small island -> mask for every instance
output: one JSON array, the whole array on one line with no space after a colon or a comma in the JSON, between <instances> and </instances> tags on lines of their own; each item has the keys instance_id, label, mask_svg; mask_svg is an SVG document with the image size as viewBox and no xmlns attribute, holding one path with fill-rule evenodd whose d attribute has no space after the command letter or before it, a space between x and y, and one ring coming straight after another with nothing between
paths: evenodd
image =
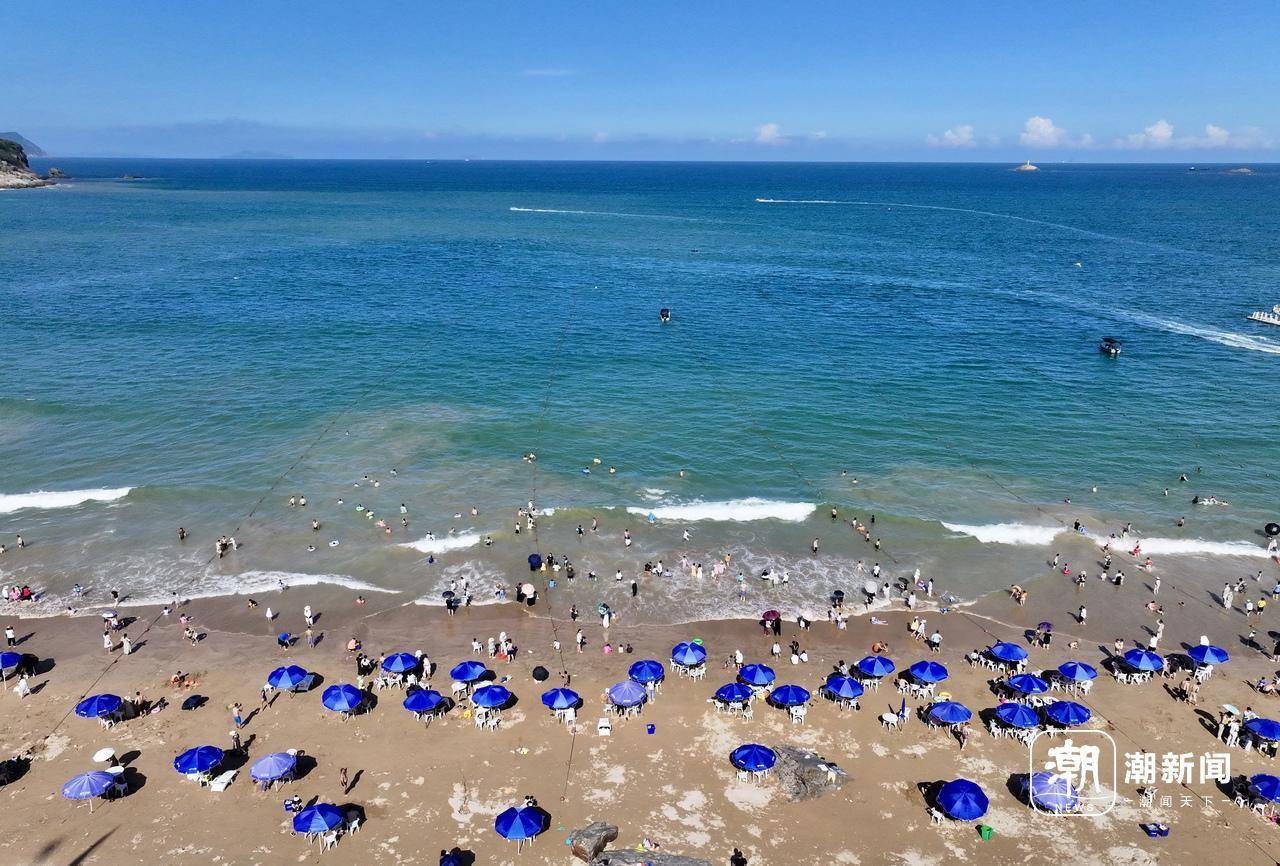
<instances>
[{"instance_id":1,"label":"small island","mask_svg":"<svg viewBox=\"0 0 1280 866\"><path fill-rule=\"evenodd\" d=\"M0 138L0 189L16 189L40 187L53 185L55 176L60 176L61 172L56 175L51 171L49 177L42 177L30 169L26 152L21 144L13 140Z\"/></svg>"},{"instance_id":2,"label":"small island","mask_svg":"<svg viewBox=\"0 0 1280 866\"><path fill-rule=\"evenodd\" d=\"M1038 166L1032 165L1028 159L1025 163L1013 169L1013 171L1022 172L1033 172L1039 170Z\"/></svg>"}]
</instances>

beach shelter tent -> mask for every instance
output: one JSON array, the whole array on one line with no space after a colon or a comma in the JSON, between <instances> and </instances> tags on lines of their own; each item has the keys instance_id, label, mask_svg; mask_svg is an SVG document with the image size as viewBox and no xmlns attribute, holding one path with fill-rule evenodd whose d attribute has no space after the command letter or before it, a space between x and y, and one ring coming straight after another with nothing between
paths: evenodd
<instances>
[{"instance_id":1,"label":"beach shelter tent","mask_svg":"<svg viewBox=\"0 0 1280 866\"><path fill-rule=\"evenodd\" d=\"M937 795L937 805L950 817L957 820L976 820L986 813L989 803L988 798L977 784L964 778L959 778L943 784Z\"/></svg>"}]
</instances>

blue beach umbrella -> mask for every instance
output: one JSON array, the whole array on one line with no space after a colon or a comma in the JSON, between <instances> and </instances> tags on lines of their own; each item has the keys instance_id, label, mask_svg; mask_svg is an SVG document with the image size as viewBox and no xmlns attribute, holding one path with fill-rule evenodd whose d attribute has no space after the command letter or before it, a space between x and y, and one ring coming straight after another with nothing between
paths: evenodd
<instances>
[{"instance_id":1,"label":"blue beach umbrella","mask_svg":"<svg viewBox=\"0 0 1280 866\"><path fill-rule=\"evenodd\" d=\"M621 707L631 707L643 703L647 696L646 692L643 686L631 680L627 680L611 686L608 691L609 698L612 703Z\"/></svg>"},{"instance_id":2,"label":"blue beach umbrella","mask_svg":"<svg viewBox=\"0 0 1280 866\"><path fill-rule=\"evenodd\" d=\"M548 708L554 710L564 710L576 707L582 701L577 692L566 688L554 688L542 693L541 702Z\"/></svg>"},{"instance_id":3,"label":"blue beach umbrella","mask_svg":"<svg viewBox=\"0 0 1280 866\"><path fill-rule=\"evenodd\" d=\"M1085 682L1097 678L1097 670L1090 665L1076 661L1068 661L1059 666L1058 671L1067 679L1074 682Z\"/></svg>"},{"instance_id":4,"label":"blue beach umbrella","mask_svg":"<svg viewBox=\"0 0 1280 866\"><path fill-rule=\"evenodd\" d=\"M1074 702L1061 700L1051 703L1045 710L1045 714L1059 724L1065 727L1071 727L1080 725L1089 721L1092 715L1091 710L1080 704Z\"/></svg>"},{"instance_id":5,"label":"blue beach umbrella","mask_svg":"<svg viewBox=\"0 0 1280 866\"><path fill-rule=\"evenodd\" d=\"M1250 778L1251 787L1254 793L1272 802L1280 803L1280 777L1268 774L1256 774Z\"/></svg>"},{"instance_id":6,"label":"blue beach umbrella","mask_svg":"<svg viewBox=\"0 0 1280 866\"><path fill-rule=\"evenodd\" d=\"M403 652L398 652L386 657L383 661L381 667L388 672L397 673L405 673L413 670L417 668L419 664L419 660L414 654Z\"/></svg>"},{"instance_id":7,"label":"blue beach umbrella","mask_svg":"<svg viewBox=\"0 0 1280 866\"><path fill-rule=\"evenodd\" d=\"M430 689L418 689L407 694L403 702L405 709L415 713L431 712L440 706L445 699L441 693Z\"/></svg>"},{"instance_id":8,"label":"blue beach umbrella","mask_svg":"<svg viewBox=\"0 0 1280 866\"><path fill-rule=\"evenodd\" d=\"M1025 795L1035 806L1044 811L1059 813L1073 810L1077 807L1079 799L1078 794L1068 778L1062 775L1045 772L1036 772L1019 785Z\"/></svg>"},{"instance_id":9,"label":"blue beach umbrella","mask_svg":"<svg viewBox=\"0 0 1280 866\"><path fill-rule=\"evenodd\" d=\"M1213 664L1221 664L1229 661L1230 656L1226 650L1213 645L1195 645L1187 653L1195 662L1202 665Z\"/></svg>"},{"instance_id":10,"label":"blue beach umbrella","mask_svg":"<svg viewBox=\"0 0 1280 866\"><path fill-rule=\"evenodd\" d=\"M286 752L277 752L265 756L256 761L251 767L250 772L251 778L260 781L274 781L290 774L296 766L297 757Z\"/></svg>"},{"instance_id":11,"label":"blue beach umbrella","mask_svg":"<svg viewBox=\"0 0 1280 866\"><path fill-rule=\"evenodd\" d=\"M1011 702L1001 704L995 708L995 714L1002 722L1013 727L1027 729L1036 727L1040 722L1040 717L1036 710L1024 704Z\"/></svg>"},{"instance_id":12,"label":"blue beach umbrella","mask_svg":"<svg viewBox=\"0 0 1280 866\"><path fill-rule=\"evenodd\" d=\"M631 665L628 672L631 679L642 684L662 681L665 676L665 670L662 664L655 660L640 660Z\"/></svg>"},{"instance_id":13,"label":"blue beach umbrella","mask_svg":"<svg viewBox=\"0 0 1280 866\"><path fill-rule=\"evenodd\" d=\"M79 800L102 796L115 783L115 777L104 771L93 771L75 776L66 782L61 789L62 796L68 799Z\"/></svg>"},{"instance_id":14,"label":"blue beach umbrella","mask_svg":"<svg viewBox=\"0 0 1280 866\"><path fill-rule=\"evenodd\" d=\"M322 705L331 711L347 713L356 711L364 699L363 693L353 685L347 684L339 684L328 687L322 694Z\"/></svg>"},{"instance_id":15,"label":"blue beach umbrella","mask_svg":"<svg viewBox=\"0 0 1280 866\"><path fill-rule=\"evenodd\" d=\"M772 668L762 664L747 664L740 670L739 677L741 681L750 685L761 686L766 686L774 682L775 674Z\"/></svg>"},{"instance_id":16,"label":"blue beach umbrella","mask_svg":"<svg viewBox=\"0 0 1280 866\"><path fill-rule=\"evenodd\" d=\"M810 693L805 689L796 685L787 684L777 687L769 696L770 701L779 706L785 707L800 706L810 701Z\"/></svg>"},{"instance_id":17,"label":"blue beach umbrella","mask_svg":"<svg viewBox=\"0 0 1280 866\"><path fill-rule=\"evenodd\" d=\"M344 822L343 815L337 806L325 803L319 803L303 810L293 817L293 827L295 832L306 834L317 834L326 832L334 829Z\"/></svg>"},{"instance_id":18,"label":"blue beach umbrella","mask_svg":"<svg viewBox=\"0 0 1280 866\"><path fill-rule=\"evenodd\" d=\"M739 769L754 772L758 772L770 769L775 765L777 757L775 750L759 744L744 744L734 749L730 755L731 763Z\"/></svg>"},{"instance_id":19,"label":"blue beach umbrella","mask_svg":"<svg viewBox=\"0 0 1280 866\"><path fill-rule=\"evenodd\" d=\"M864 687L853 678L837 675L831 675L826 680L823 687L826 692L836 699L853 700L864 694Z\"/></svg>"},{"instance_id":20,"label":"blue beach umbrella","mask_svg":"<svg viewBox=\"0 0 1280 866\"><path fill-rule=\"evenodd\" d=\"M511 700L512 694L506 687L499 685L487 685L477 689L472 696L472 702L477 706L487 708L497 708L506 704Z\"/></svg>"},{"instance_id":21,"label":"blue beach umbrella","mask_svg":"<svg viewBox=\"0 0 1280 866\"><path fill-rule=\"evenodd\" d=\"M993 645L988 651L995 658L1005 662L1014 663L1028 659L1028 652L1021 646L1008 642L1000 642Z\"/></svg>"},{"instance_id":22,"label":"blue beach umbrella","mask_svg":"<svg viewBox=\"0 0 1280 866\"><path fill-rule=\"evenodd\" d=\"M76 715L87 718L99 718L109 715L117 710L122 705L122 700L119 696L112 694L101 694L88 697L78 703L75 708Z\"/></svg>"},{"instance_id":23,"label":"blue beach umbrella","mask_svg":"<svg viewBox=\"0 0 1280 866\"><path fill-rule=\"evenodd\" d=\"M498 815L495 820L495 831L503 838L514 841L522 841L530 839L542 833L548 824L546 813L539 809L531 807L518 808L511 807Z\"/></svg>"},{"instance_id":24,"label":"blue beach umbrella","mask_svg":"<svg viewBox=\"0 0 1280 866\"><path fill-rule=\"evenodd\" d=\"M949 675L946 667L939 663L931 661L920 661L910 666L909 671L914 678L923 683L936 683L946 680Z\"/></svg>"},{"instance_id":25,"label":"blue beach umbrella","mask_svg":"<svg viewBox=\"0 0 1280 866\"><path fill-rule=\"evenodd\" d=\"M880 678L889 675L896 669L893 661L886 657L877 655L872 655L864 658L857 663L858 670L867 676Z\"/></svg>"},{"instance_id":26,"label":"blue beach umbrella","mask_svg":"<svg viewBox=\"0 0 1280 866\"><path fill-rule=\"evenodd\" d=\"M689 642L682 642L675 645L672 650L671 657L676 664L687 667L694 667L705 663L707 656L707 650L700 644Z\"/></svg>"},{"instance_id":27,"label":"blue beach umbrella","mask_svg":"<svg viewBox=\"0 0 1280 866\"><path fill-rule=\"evenodd\" d=\"M1135 648L1126 652L1123 657L1125 662L1129 667L1139 671L1155 672L1164 669L1164 660L1157 654L1145 649Z\"/></svg>"},{"instance_id":28,"label":"blue beach umbrella","mask_svg":"<svg viewBox=\"0 0 1280 866\"><path fill-rule=\"evenodd\" d=\"M744 702L750 699L752 695L751 689L747 686L741 683L733 682L720 687L715 693L715 698L720 701L726 703L737 703Z\"/></svg>"},{"instance_id":29,"label":"blue beach umbrella","mask_svg":"<svg viewBox=\"0 0 1280 866\"><path fill-rule=\"evenodd\" d=\"M22 660L22 654L15 652L5 651L0 653L0 669L6 670L17 666Z\"/></svg>"},{"instance_id":30,"label":"blue beach umbrella","mask_svg":"<svg viewBox=\"0 0 1280 866\"><path fill-rule=\"evenodd\" d=\"M1041 677L1030 674L1019 674L1008 678L1008 685L1012 688L1025 694L1040 694L1049 691L1049 684Z\"/></svg>"},{"instance_id":31,"label":"blue beach umbrella","mask_svg":"<svg viewBox=\"0 0 1280 866\"><path fill-rule=\"evenodd\" d=\"M988 798L977 784L964 778L960 778L944 783L937 795L937 804L947 815L957 820L976 820L985 814L989 804Z\"/></svg>"},{"instance_id":32,"label":"blue beach umbrella","mask_svg":"<svg viewBox=\"0 0 1280 866\"><path fill-rule=\"evenodd\" d=\"M972 716L972 711L960 703L953 701L942 701L932 705L928 712L929 717L940 724L960 724L969 720Z\"/></svg>"},{"instance_id":33,"label":"blue beach umbrella","mask_svg":"<svg viewBox=\"0 0 1280 866\"><path fill-rule=\"evenodd\" d=\"M280 689L292 689L301 684L309 675L307 671L301 667L296 665L277 668L268 675L267 682L270 686Z\"/></svg>"},{"instance_id":34,"label":"blue beach umbrella","mask_svg":"<svg viewBox=\"0 0 1280 866\"><path fill-rule=\"evenodd\" d=\"M1245 727L1256 736L1266 740L1273 741L1280 740L1280 723L1270 719L1258 717L1246 722Z\"/></svg>"},{"instance_id":35,"label":"blue beach umbrella","mask_svg":"<svg viewBox=\"0 0 1280 866\"><path fill-rule=\"evenodd\" d=\"M221 763L224 757L223 750L214 746L207 745L193 748L183 752L174 759L173 764L176 771L183 774L205 773L210 771Z\"/></svg>"},{"instance_id":36,"label":"blue beach umbrella","mask_svg":"<svg viewBox=\"0 0 1280 866\"><path fill-rule=\"evenodd\" d=\"M453 680L468 683L478 680L488 672L486 666L480 662L468 660L461 663L452 668L450 675Z\"/></svg>"}]
</instances>

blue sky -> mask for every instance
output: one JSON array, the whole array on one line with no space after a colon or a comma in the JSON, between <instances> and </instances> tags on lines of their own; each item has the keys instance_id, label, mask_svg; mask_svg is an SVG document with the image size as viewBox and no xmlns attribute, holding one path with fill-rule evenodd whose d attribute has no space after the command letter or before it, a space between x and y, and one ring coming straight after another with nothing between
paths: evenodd
<instances>
[{"instance_id":1,"label":"blue sky","mask_svg":"<svg viewBox=\"0 0 1280 866\"><path fill-rule=\"evenodd\" d=\"M218 156L250 151L305 157L712 159L1219 161L1275 160L1280 149L1280 12L1273 3L719 2L332 3L328 2L100 2L14 4L0 29L0 129L14 129L58 155Z\"/></svg>"}]
</instances>

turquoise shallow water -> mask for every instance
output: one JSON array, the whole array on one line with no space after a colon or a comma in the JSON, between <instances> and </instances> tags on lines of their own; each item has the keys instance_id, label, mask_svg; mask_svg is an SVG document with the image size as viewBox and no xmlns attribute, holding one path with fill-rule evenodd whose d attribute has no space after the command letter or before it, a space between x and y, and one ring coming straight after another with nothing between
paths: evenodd
<instances>
[{"instance_id":1,"label":"turquoise shallow water","mask_svg":"<svg viewBox=\"0 0 1280 866\"><path fill-rule=\"evenodd\" d=\"M143 594L172 586L226 588L252 571L316 572L409 589L434 581L415 552L391 546L452 527L494 533L515 559L529 542L508 537L514 510L536 492L539 505L579 509L547 523L567 533L595 508L764 499L780 502L827 504L901 523L899 559L945 556L952 535L938 523L1047 525L1080 516L1099 532L1123 519L1159 537L1259 544L1258 526L1276 517L1280 330L1244 321L1245 313L1280 303L1280 172L1263 168L1249 177L1175 166L1053 166L1029 175L999 166L270 162L59 160L75 181L60 188L0 194L0 494L134 488L118 500L54 508L51 500L0 499L0 537L22 531L38 545L0 561L4 578L60 589L77 579L125 581ZM703 539L800 553L816 530L804 522L704 520ZM397 530L389 540L335 504L367 497ZM247 543L235 562L204 567L212 538L236 528ZM297 491L328 507L319 537L282 500ZM1126 340L1123 357L1109 361L1094 348L1103 333ZM483 573L472 549L441 554L441 562ZM1230 507L1192 508L1191 494L1218 494ZM243 517L295 461L299 463L249 520ZM398 526L398 502L412 505L410 532ZM193 532L185 548L172 537L178 524ZM368 473L387 488L353 488ZM656 321L661 306L675 311L670 326ZM521 454L538 453L536 478Z\"/></svg>"}]
</instances>

